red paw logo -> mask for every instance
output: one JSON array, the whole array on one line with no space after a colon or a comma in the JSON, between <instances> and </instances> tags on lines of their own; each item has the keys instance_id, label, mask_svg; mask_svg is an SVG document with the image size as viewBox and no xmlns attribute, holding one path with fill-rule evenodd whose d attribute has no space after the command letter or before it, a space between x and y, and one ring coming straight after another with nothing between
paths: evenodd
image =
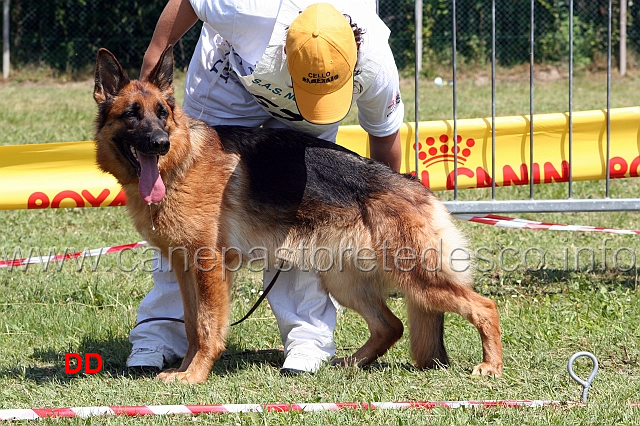
<instances>
[{"instance_id":1,"label":"red paw logo","mask_svg":"<svg viewBox=\"0 0 640 426\"><path fill-rule=\"evenodd\" d=\"M471 138L466 139L463 144L463 136L457 135L457 146L449 146L449 136L445 134L441 134L437 140L433 137L427 137L425 141L426 147L426 153L421 143L418 144L418 157L422 162L426 169L434 164L442 162L453 162L457 159L457 165L464 165L471 153L471 149L475 146L475 140ZM457 158L453 150L457 150Z\"/></svg>"},{"instance_id":2,"label":"red paw logo","mask_svg":"<svg viewBox=\"0 0 640 426\"><path fill-rule=\"evenodd\" d=\"M476 170L465 166L476 145L476 141L472 138L464 138L460 135L457 136L457 143L453 144L453 140L448 134L442 134L438 137L428 136L423 143L418 143L417 149L418 153L418 158L424 166L424 170L421 171L420 178L424 185L434 189L453 189L455 182L453 165L457 164L457 173L459 177L464 177L471 178L472 182L464 182L464 187L468 188L473 187L483 187L491 185L491 178L485 170ZM434 176L430 177L428 169L439 163L451 163L451 167L443 165L432 170ZM417 148L414 143L414 150ZM433 177L433 182L429 179Z\"/></svg>"}]
</instances>

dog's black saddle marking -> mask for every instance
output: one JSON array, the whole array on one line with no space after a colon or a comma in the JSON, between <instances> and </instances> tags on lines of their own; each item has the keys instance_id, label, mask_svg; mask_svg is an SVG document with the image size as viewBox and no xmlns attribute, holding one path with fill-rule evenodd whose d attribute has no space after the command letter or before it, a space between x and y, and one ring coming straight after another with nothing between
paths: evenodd
<instances>
[{"instance_id":1,"label":"dog's black saddle marking","mask_svg":"<svg viewBox=\"0 0 640 426\"><path fill-rule=\"evenodd\" d=\"M387 188L394 177L395 172L386 165L360 156L353 152L333 143L294 130L249 128L232 126L218 126L214 128L219 135L225 151L239 154L242 162L246 164L249 175L252 198L257 201L282 206L299 206L303 200L310 203L318 202L339 207L361 205L368 198Z\"/></svg>"}]
</instances>

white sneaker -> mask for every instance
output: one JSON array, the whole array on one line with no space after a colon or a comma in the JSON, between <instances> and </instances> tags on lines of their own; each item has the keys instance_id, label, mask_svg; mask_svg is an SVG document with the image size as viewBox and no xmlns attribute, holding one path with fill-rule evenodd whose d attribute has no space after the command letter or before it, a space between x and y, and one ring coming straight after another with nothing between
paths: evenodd
<instances>
[{"instance_id":1,"label":"white sneaker","mask_svg":"<svg viewBox=\"0 0 640 426\"><path fill-rule=\"evenodd\" d=\"M164 357L161 351L157 349L141 348L134 348L126 361L126 366L129 368L135 367L144 368L156 368L160 371L164 364Z\"/></svg>"},{"instance_id":2,"label":"white sneaker","mask_svg":"<svg viewBox=\"0 0 640 426\"><path fill-rule=\"evenodd\" d=\"M305 353L295 352L287 355L280 371L283 375L295 376L304 373L314 373L318 371L326 359Z\"/></svg>"}]
</instances>

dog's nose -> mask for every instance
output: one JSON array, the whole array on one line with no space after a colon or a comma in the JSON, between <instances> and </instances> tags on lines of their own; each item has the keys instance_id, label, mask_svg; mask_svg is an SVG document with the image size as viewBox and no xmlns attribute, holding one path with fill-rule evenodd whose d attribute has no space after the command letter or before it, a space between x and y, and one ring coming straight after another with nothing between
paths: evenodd
<instances>
[{"instance_id":1,"label":"dog's nose","mask_svg":"<svg viewBox=\"0 0 640 426\"><path fill-rule=\"evenodd\" d=\"M155 132L151 139L152 147L156 154L162 155L167 153L170 147L170 143L169 138L167 133L163 132Z\"/></svg>"},{"instance_id":2,"label":"dog's nose","mask_svg":"<svg viewBox=\"0 0 640 426\"><path fill-rule=\"evenodd\" d=\"M155 147L160 151L165 153L169 150L170 144L168 136L164 135L164 136L157 138L153 141Z\"/></svg>"}]
</instances>

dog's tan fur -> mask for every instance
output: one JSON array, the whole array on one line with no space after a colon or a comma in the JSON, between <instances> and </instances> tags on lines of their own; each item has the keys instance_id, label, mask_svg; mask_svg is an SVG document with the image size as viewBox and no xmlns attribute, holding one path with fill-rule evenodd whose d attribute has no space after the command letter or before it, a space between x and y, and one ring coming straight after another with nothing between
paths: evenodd
<instances>
[{"instance_id":1,"label":"dog's tan fur","mask_svg":"<svg viewBox=\"0 0 640 426\"><path fill-rule=\"evenodd\" d=\"M287 204L261 199L263 194L254 190L252 164L237 147L243 131L212 128L183 114L173 101L172 73L173 59L170 50L165 53L147 81L129 81L115 58L106 49L98 53L94 96L99 106L96 135L97 161L101 169L115 176L126 192L128 210L138 231L168 258L172 247L186 248L170 253L183 298L189 348L180 368L162 372L159 377L165 381L176 379L197 383L205 381L214 362L224 349L228 326L230 276L220 265L225 247L237 247L247 251L254 247L267 247L271 259L281 257L300 268L316 265L324 287L340 304L361 313L368 325L372 337L350 357L333 361L345 365L366 365L385 353L403 335L403 323L387 308L386 299L390 291L399 290L404 293L408 311L412 355L418 368L427 368L448 362L442 339L444 312L458 312L477 328L482 339L483 362L473 369L473 374L502 375L502 354L498 313L494 302L473 292L471 271L456 272L460 262L450 256L454 249L466 247L466 241L452 223L449 213L433 194L418 181L398 174L383 166L311 138L301 150L337 150L323 165L333 170L314 181L309 177L294 208ZM168 152L159 154L158 167L167 192L160 203L149 206L140 196L136 171L123 154L121 146L129 144L144 153L146 141L139 146L131 135L144 123L150 128L163 129L170 141ZM323 179L349 173L350 167L359 167L373 178L344 176L366 187L362 201L346 203L329 191L322 192ZM398 248L413 248L418 255L426 248L439 249L425 252L424 260L411 260L410 250ZM313 166L292 155L287 162L307 168L306 177ZM323 247L312 259L310 250L276 251L282 248ZM289 130L278 130L268 135L286 142ZM123 115L133 104L138 117L131 122ZM346 189L341 198L356 199ZM197 250L204 247L212 248L213 253ZM164 106L166 117L158 112ZM260 138L262 130L253 131Z\"/></svg>"}]
</instances>

